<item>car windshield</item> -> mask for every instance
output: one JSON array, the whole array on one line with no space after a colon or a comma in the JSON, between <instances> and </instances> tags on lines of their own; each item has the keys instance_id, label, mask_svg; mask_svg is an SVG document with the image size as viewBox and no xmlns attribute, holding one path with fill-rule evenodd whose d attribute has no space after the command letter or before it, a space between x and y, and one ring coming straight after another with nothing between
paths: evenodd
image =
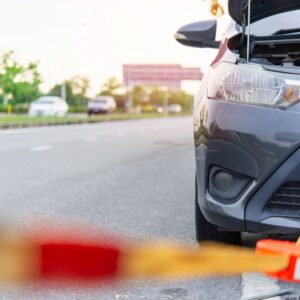
<instances>
[{"instance_id":1,"label":"car windshield","mask_svg":"<svg viewBox=\"0 0 300 300\"><path fill-rule=\"evenodd\" d=\"M48 104L47 105L51 104L51 105L55 103L55 101L47 100L43 101L37 101L38 104L46 104L44 105Z\"/></svg>"},{"instance_id":2,"label":"car windshield","mask_svg":"<svg viewBox=\"0 0 300 300\"><path fill-rule=\"evenodd\" d=\"M98 100L93 100L92 103L101 103L105 104L109 101L104 99L100 99Z\"/></svg>"},{"instance_id":3,"label":"car windshield","mask_svg":"<svg viewBox=\"0 0 300 300\"><path fill-rule=\"evenodd\" d=\"M57 101L56 100L55 98L47 97L41 97L43 98L39 98L36 102L39 104L49 104L47 105L51 104L53 104Z\"/></svg>"}]
</instances>

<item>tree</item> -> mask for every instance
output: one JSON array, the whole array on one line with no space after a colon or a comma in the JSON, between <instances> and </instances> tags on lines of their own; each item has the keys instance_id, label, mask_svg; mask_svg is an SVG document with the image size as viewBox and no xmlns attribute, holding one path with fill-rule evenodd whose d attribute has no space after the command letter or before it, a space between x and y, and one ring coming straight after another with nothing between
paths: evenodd
<instances>
[{"instance_id":1,"label":"tree","mask_svg":"<svg viewBox=\"0 0 300 300\"><path fill-rule=\"evenodd\" d=\"M63 84L59 83L57 84L51 88L51 89L48 93L49 96L55 96L60 97L61 95L62 85ZM73 97L72 93L71 84L70 86L69 81L66 81L65 86L66 84L66 91L68 99L68 100Z\"/></svg>"},{"instance_id":2,"label":"tree","mask_svg":"<svg viewBox=\"0 0 300 300\"><path fill-rule=\"evenodd\" d=\"M118 81L115 77L111 77L113 78L109 78L102 86L99 95L113 96L116 95L119 89L123 88L123 84Z\"/></svg>"},{"instance_id":3,"label":"tree","mask_svg":"<svg viewBox=\"0 0 300 300\"><path fill-rule=\"evenodd\" d=\"M15 52L11 51L6 53L1 57L0 62L0 87L2 94L2 101L4 101L10 97L13 104L20 103L27 103L32 101L41 95L40 94L39 87L42 82L41 76L38 70L38 63L30 62L26 65L22 65L14 59L14 53Z\"/></svg>"},{"instance_id":4,"label":"tree","mask_svg":"<svg viewBox=\"0 0 300 300\"><path fill-rule=\"evenodd\" d=\"M179 91L175 92L171 92L169 98L169 104L179 104L185 109L190 109L192 108L193 100L194 97L191 95L183 91Z\"/></svg>"},{"instance_id":5,"label":"tree","mask_svg":"<svg viewBox=\"0 0 300 300\"><path fill-rule=\"evenodd\" d=\"M165 100L165 99L169 97L169 93L164 89L160 87L156 87L152 89L149 96L150 102L154 105L160 106L164 106Z\"/></svg>"},{"instance_id":6,"label":"tree","mask_svg":"<svg viewBox=\"0 0 300 300\"><path fill-rule=\"evenodd\" d=\"M69 80L69 81L73 95L75 95L80 98L80 97L82 98L86 97L88 89L90 88L90 82L89 78L82 76L74 76L74 77Z\"/></svg>"},{"instance_id":7,"label":"tree","mask_svg":"<svg viewBox=\"0 0 300 300\"><path fill-rule=\"evenodd\" d=\"M88 100L87 93L88 90L90 86L90 82L89 78L82 76L78 76L78 75L73 77L65 82L66 88L67 98L67 102L71 105L86 105ZM55 96L61 96L61 88L62 84L57 84L49 91L48 95Z\"/></svg>"},{"instance_id":8,"label":"tree","mask_svg":"<svg viewBox=\"0 0 300 300\"><path fill-rule=\"evenodd\" d=\"M132 94L133 100L133 104L136 105L140 105L145 104L145 99L148 98L148 94L146 90L143 87L139 86L135 86L133 89ZM148 102L147 100L146 102Z\"/></svg>"}]
</instances>

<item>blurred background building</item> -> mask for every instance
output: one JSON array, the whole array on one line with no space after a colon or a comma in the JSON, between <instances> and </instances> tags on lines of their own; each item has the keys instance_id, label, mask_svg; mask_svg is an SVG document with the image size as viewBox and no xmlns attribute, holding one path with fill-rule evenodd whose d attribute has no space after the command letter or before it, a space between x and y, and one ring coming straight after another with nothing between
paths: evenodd
<instances>
[{"instance_id":1,"label":"blurred background building","mask_svg":"<svg viewBox=\"0 0 300 300\"><path fill-rule=\"evenodd\" d=\"M123 66L123 75L124 85L129 88L136 86L158 86L167 88L170 91L177 91L181 90L181 82L186 80L187 81L199 81L202 79L203 75L199 68L188 67L183 67L179 64L128 64Z\"/></svg>"}]
</instances>

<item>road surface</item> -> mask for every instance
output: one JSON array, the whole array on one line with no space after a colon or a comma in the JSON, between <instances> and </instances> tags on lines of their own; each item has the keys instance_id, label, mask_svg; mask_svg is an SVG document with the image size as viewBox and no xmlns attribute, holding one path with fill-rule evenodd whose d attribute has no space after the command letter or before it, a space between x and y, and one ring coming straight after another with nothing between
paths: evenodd
<instances>
[{"instance_id":1,"label":"road surface","mask_svg":"<svg viewBox=\"0 0 300 300\"><path fill-rule=\"evenodd\" d=\"M17 130L0 131L0 173L1 191L0 214L4 223L15 228L22 227L38 230L35 225L46 219L48 223L53 221L55 231L67 224L91 224L96 228L106 228L130 238L145 239L160 238L164 237L194 243L194 162L192 140L192 118L173 118L169 119L129 121L90 125L68 126ZM4 285L0 286L0 299L228 299L238 299L270 291L292 288L300 293L300 289L293 285L281 283L258 274L245 274L241 276L226 278L213 278L163 283L149 280L145 282L134 281L108 287L93 284L87 289L76 287L64 289L63 283L50 285L42 289L36 285L11 287Z\"/></svg>"}]
</instances>

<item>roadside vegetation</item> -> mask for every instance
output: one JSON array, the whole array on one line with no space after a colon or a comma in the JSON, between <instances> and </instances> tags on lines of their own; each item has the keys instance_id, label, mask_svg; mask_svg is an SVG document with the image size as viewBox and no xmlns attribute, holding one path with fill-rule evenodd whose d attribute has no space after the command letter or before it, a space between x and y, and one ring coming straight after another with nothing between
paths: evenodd
<instances>
[{"instance_id":1,"label":"roadside vegetation","mask_svg":"<svg viewBox=\"0 0 300 300\"><path fill-rule=\"evenodd\" d=\"M129 91L124 85L115 78L110 78L101 85L99 83L99 91L96 96L111 96L115 99L117 106L116 112L112 114L88 117L86 116L88 103L92 98L88 97L88 92L90 88L90 81L88 77L78 75L56 84L46 93L41 92L40 86L43 82L42 76L39 71L39 62L20 63L16 59L12 50L0 56L0 128L12 128L49 125L91 123L118 120L122 120L152 118L166 116L163 114L159 114L158 110L166 105L177 104L181 106L183 111L180 115L190 114L193 97L183 91L174 92L170 92L161 87L156 86L150 87L137 86ZM41 96L60 96L64 86L66 92L69 109L69 114L65 117L61 118L49 117L43 117L29 118L27 114L31 103ZM132 109L128 110L128 103L130 99Z\"/></svg>"},{"instance_id":2,"label":"roadside vegetation","mask_svg":"<svg viewBox=\"0 0 300 300\"><path fill-rule=\"evenodd\" d=\"M167 116L157 113L144 113L140 114L118 113L113 113L115 114L110 114L94 116L89 117L83 114L79 115L72 115L64 117L29 117L26 115L5 115L0 117L0 129L19 128L33 127L61 125L82 124L96 123L116 121L135 120L151 118L161 118ZM172 117L185 116L190 114L188 113L181 113L174 115L168 115L168 117Z\"/></svg>"}]
</instances>

